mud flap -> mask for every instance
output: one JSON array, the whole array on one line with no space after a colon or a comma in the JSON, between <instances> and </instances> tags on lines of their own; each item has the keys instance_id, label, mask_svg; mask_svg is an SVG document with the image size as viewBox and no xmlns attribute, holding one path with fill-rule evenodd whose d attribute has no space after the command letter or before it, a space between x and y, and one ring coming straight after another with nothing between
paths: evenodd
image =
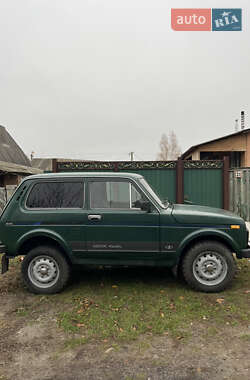
<instances>
[{"instance_id":1,"label":"mud flap","mask_svg":"<svg viewBox=\"0 0 250 380\"><path fill-rule=\"evenodd\" d=\"M2 269L1 273L3 274L8 271L9 267L9 259L6 255L5 253L2 257L1 261Z\"/></svg>"}]
</instances>

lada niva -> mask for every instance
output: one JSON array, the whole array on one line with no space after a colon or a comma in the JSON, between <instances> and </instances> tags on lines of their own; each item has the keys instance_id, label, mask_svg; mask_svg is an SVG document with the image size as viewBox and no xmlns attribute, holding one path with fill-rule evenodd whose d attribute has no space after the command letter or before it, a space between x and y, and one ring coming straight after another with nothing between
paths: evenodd
<instances>
[{"instance_id":1,"label":"lada niva","mask_svg":"<svg viewBox=\"0 0 250 380\"><path fill-rule=\"evenodd\" d=\"M107 266L151 266L170 267L181 273L186 281L193 289L206 292L219 292L231 284L235 273L235 258L250 257L250 248L248 244L248 232L243 219L225 210L195 205L174 204L160 199L141 175L128 173L104 173L90 172L76 173L75 172L36 175L28 177L21 183L3 211L0 220L0 247L2 254L2 274L8 270L9 259L20 255L24 256L22 263L22 277L31 292L47 294L61 291L67 283L72 266L93 264Z\"/></svg>"}]
</instances>

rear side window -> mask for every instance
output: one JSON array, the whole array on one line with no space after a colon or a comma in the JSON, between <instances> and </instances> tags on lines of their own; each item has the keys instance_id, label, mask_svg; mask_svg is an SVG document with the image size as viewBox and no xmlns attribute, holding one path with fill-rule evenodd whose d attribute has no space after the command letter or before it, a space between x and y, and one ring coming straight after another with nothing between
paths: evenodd
<instances>
[{"instance_id":1,"label":"rear side window","mask_svg":"<svg viewBox=\"0 0 250 380\"><path fill-rule=\"evenodd\" d=\"M28 197L26 204L27 208L82 208L84 201L84 186L82 182L42 182L34 185Z\"/></svg>"}]
</instances>

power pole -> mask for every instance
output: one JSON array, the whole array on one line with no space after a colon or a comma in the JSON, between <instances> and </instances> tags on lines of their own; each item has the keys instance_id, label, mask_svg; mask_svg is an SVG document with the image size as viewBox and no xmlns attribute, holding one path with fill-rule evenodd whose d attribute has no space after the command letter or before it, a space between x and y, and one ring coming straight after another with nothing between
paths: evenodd
<instances>
[{"instance_id":1,"label":"power pole","mask_svg":"<svg viewBox=\"0 0 250 380\"><path fill-rule=\"evenodd\" d=\"M129 154L131 162L132 161L134 161L134 152L130 152Z\"/></svg>"}]
</instances>

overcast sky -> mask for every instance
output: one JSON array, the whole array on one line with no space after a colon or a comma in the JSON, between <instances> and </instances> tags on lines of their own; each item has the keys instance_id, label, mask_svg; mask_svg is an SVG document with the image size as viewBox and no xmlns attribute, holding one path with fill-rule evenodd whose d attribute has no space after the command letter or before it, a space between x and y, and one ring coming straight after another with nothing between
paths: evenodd
<instances>
[{"instance_id":1,"label":"overcast sky","mask_svg":"<svg viewBox=\"0 0 250 380\"><path fill-rule=\"evenodd\" d=\"M0 121L28 155L34 150L36 157L59 157L104 160L128 160L130 151L135 152L135 160L156 160L161 135L173 129L177 136L183 152L192 145L234 132L234 119L239 118L241 109L246 111L246 125L250 128L250 68L249 1L156 0L0 0ZM243 8L243 32L178 32L171 30L170 8Z\"/></svg>"}]
</instances>

